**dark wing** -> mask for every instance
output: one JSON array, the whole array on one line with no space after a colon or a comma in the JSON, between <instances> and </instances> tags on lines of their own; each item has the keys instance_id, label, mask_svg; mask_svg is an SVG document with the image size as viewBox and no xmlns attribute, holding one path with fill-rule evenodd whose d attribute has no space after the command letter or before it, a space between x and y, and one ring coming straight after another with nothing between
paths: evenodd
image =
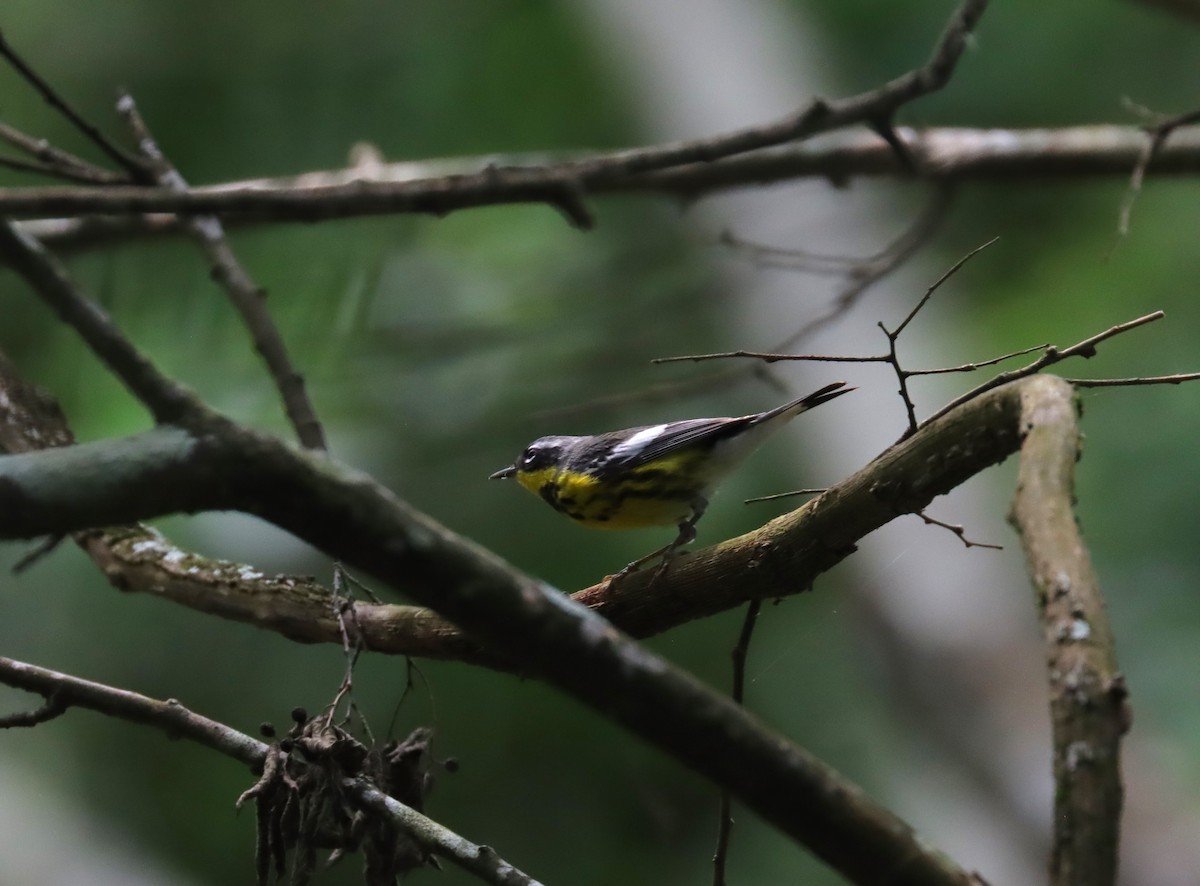
<instances>
[{"instance_id":1,"label":"dark wing","mask_svg":"<svg viewBox=\"0 0 1200 886\"><path fill-rule=\"evenodd\" d=\"M735 418L712 418L677 421L658 426L650 426L637 429L613 449L607 464L628 469L636 468L690 447L709 448L722 439L743 429L755 419L756 415Z\"/></svg>"},{"instance_id":2,"label":"dark wing","mask_svg":"<svg viewBox=\"0 0 1200 886\"><path fill-rule=\"evenodd\" d=\"M587 448L590 453L610 452L604 462L605 466L633 469L688 448L710 449L718 442L757 425L764 425L776 419L794 416L855 389L845 387L845 382L836 382L805 396L767 411L739 417L706 418L678 421L665 424L635 428L604 434L588 439Z\"/></svg>"}]
</instances>

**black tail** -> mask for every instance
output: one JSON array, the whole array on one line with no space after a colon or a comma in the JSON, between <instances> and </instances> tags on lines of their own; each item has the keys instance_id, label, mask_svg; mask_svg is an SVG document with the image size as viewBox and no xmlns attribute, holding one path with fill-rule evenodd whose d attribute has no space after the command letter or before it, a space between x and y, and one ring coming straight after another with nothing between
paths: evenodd
<instances>
[{"instance_id":1,"label":"black tail","mask_svg":"<svg viewBox=\"0 0 1200 886\"><path fill-rule=\"evenodd\" d=\"M852 387L846 387L846 382L835 382L805 396L763 413L756 417L755 424L770 420L784 413L791 412L796 415L857 389Z\"/></svg>"}]
</instances>

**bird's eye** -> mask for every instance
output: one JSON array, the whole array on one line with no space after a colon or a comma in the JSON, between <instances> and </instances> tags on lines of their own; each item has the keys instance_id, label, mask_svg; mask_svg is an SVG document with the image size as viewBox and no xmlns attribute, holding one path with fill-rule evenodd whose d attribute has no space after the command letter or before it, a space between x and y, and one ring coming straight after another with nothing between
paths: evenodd
<instances>
[{"instance_id":1,"label":"bird's eye","mask_svg":"<svg viewBox=\"0 0 1200 886\"><path fill-rule=\"evenodd\" d=\"M533 464L536 459L538 450L534 447L530 447L525 450L520 459L520 465L527 467Z\"/></svg>"}]
</instances>

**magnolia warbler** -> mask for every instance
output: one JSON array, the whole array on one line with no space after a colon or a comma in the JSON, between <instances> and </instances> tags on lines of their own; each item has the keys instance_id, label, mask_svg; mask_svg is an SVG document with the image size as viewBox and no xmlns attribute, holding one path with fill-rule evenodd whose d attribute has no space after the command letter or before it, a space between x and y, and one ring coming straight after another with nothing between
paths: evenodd
<instances>
[{"instance_id":1,"label":"magnolia warbler","mask_svg":"<svg viewBox=\"0 0 1200 886\"><path fill-rule=\"evenodd\" d=\"M514 478L525 488L544 499L554 509L587 527L609 529L678 525L678 536L669 544L628 565L618 574L618 578L661 556L660 575L676 551L695 538L695 525L705 511L711 491L729 472L791 418L852 390L843 382L835 382L809 395L764 412L738 417L701 418L626 429L589 436L546 436L531 442L514 464L491 474L490 479Z\"/></svg>"}]
</instances>

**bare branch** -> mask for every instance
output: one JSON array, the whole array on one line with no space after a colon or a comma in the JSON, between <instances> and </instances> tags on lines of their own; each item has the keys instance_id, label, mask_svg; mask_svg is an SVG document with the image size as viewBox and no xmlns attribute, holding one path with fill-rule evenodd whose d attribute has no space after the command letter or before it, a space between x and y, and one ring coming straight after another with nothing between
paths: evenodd
<instances>
[{"instance_id":1,"label":"bare branch","mask_svg":"<svg viewBox=\"0 0 1200 886\"><path fill-rule=\"evenodd\" d=\"M743 503L748 504L772 501L804 495L818 495L826 492L828 488L807 488L746 499Z\"/></svg>"},{"instance_id":2,"label":"bare branch","mask_svg":"<svg viewBox=\"0 0 1200 886\"><path fill-rule=\"evenodd\" d=\"M37 160L37 164L30 164L29 171L66 178L75 181L101 184L130 181L127 174L115 173L86 161L71 153L51 145L46 139L38 139L0 121L0 139Z\"/></svg>"},{"instance_id":3,"label":"bare branch","mask_svg":"<svg viewBox=\"0 0 1200 886\"><path fill-rule=\"evenodd\" d=\"M923 296L895 329L890 331L881 321L877 324L887 337L889 350L887 361L893 368L899 385L899 393L905 407L908 420L906 435L911 435L918 427L915 408L908 389L908 378L912 375L902 368L897 351L897 344L900 336L910 323L925 306L936 291L978 253L995 243L1000 238L996 237L973 249L960 259L929 286Z\"/></svg>"},{"instance_id":4,"label":"bare branch","mask_svg":"<svg viewBox=\"0 0 1200 886\"><path fill-rule=\"evenodd\" d=\"M136 236L178 233L182 226L174 214L219 214L228 226L284 221L312 221L402 212L447 212L461 206L546 201L547 192L574 162L604 162L611 154L547 163L545 154L410 162L312 172L293 177L241 181L194 188L181 195L146 188L20 188L0 192L0 214L42 220L22 222L29 232L59 248L84 248ZM1034 182L1041 180L1128 176L1144 151L1147 136L1140 127L1097 125L1054 129L995 129L943 128L899 130L920 164L924 181L954 183L980 180ZM767 149L708 163L575 183L585 196L619 193L656 193L691 199L724 190L813 177L846 181L858 176L893 176L904 173L889 148L873 135L840 133L837 138ZM1145 171L1147 175L1194 175L1200 171L1200 127L1189 127L1175 131ZM138 212L134 217L50 218L46 216L116 216Z\"/></svg>"},{"instance_id":5,"label":"bare branch","mask_svg":"<svg viewBox=\"0 0 1200 886\"><path fill-rule=\"evenodd\" d=\"M955 399L921 423L921 428L946 414L960 405L987 391L1016 380L1036 374L1044 368L1068 358L1078 356L1089 358L1095 354L1097 345L1110 338L1162 318L1165 313L1160 310L1116 326L1081 341L1065 349L1060 350L1052 346L1046 348L1042 356L1033 362L1022 368L1002 373Z\"/></svg>"},{"instance_id":6,"label":"bare branch","mask_svg":"<svg viewBox=\"0 0 1200 886\"><path fill-rule=\"evenodd\" d=\"M929 220L914 227L914 232L920 232L920 236L914 236L904 248L885 250L886 259L876 271L864 278L862 288L850 287L838 301L832 310L808 324L779 345L774 353L754 352L744 350L711 354L689 355L654 359L652 363L693 362L735 358L751 358L767 364L786 361L804 361L846 363L886 363L892 366L899 381L901 397L908 415L909 427L906 433L911 434L917 427L915 408L908 391L907 380L914 375L963 370L960 368L914 372L901 368L897 352L897 341L902 332L928 302L933 293L969 260L999 238L994 238L968 253L933 283L895 331L891 331L882 323L877 324L888 340L889 350L888 354L857 356L823 355L795 355L778 353L779 349L788 346L797 339L836 318L844 308L849 308L870 282L875 282L896 267L932 232ZM936 214L939 219L945 207L941 205ZM1000 359L978 365L987 365Z\"/></svg>"},{"instance_id":7,"label":"bare branch","mask_svg":"<svg viewBox=\"0 0 1200 886\"><path fill-rule=\"evenodd\" d=\"M90 124L80 115L41 77L19 56L0 30L0 57L4 58L33 89L40 94L44 101L58 112L89 140L118 165L128 171L133 180L141 178L144 171L136 158L115 145L98 129Z\"/></svg>"},{"instance_id":8,"label":"bare branch","mask_svg":"<svg viewBox=\"0 0 1200 886\"><path fill-rule=\"evenodd\" d=\"M1118 240L1124 238L1128 233L1133 206L1141 190L1149 166L1173 132L1183 127L1200 121L1200 110L1162 119L1144 128L1148 136L1144 148L1133 169L1127 193L1119 214L1118 231Z\"/></svg>"},{"instance_id":9,"label":"bare branch","mask_svg":"<svg viewBox=\"0 0 1200 886\"><path fill-rule=\"evenodd\" d=\"M684 355L654 358L650 362L654 364L663 364L681 362L704 362L708 361L741 358L756 359L768 364L777 362L798 361L845 363L888 362L890 358L886 355L872 355L864 356L792 354L739 350L726 352Z\"/></svg>"},{"instance_id":10,"label":"bare branch","mask_svg":"<svg viewBox=\"0 0 1200 886\"><path fill-rule=\"evenodd\" d=\"M862 256L831 254L762 244L742 239L729 231L723 231L718 241L758 266L825 276L845 276L849 287L837 298L837 305L842 311L851 306L853 300L872 284L877 282L909 258L928 241L940 226L949 208L953 190L943 186L934 190L933 198L897 238L873 254Z\"/></svg>"},{"instance_id":11,"label":"bare branch","mask_svg":"<svg viewBox=\"0 0 1200 886\"><path fill-rule=\"evenodd\" d=\"M1078 388L1089 388L1169 384L1173 385L1200 379L1200 373L1186 373L1162 376L1136 377L1105 379L1064 379L1069 383Z\"/></svg>"},{"instance_id":12,"label":"bare branch","mask_svg":"<svg viewBox=\"0 0 1200 886\"><path fill-rule=\"evenodd\" d=\"M0 716L0 729L17 728L28 728L36 726L56 718L65 713L68 707L58 692L51 692L45 696L46 700L43 705L33 711L23 712Z\"/></svg>"},{"instance_id":13,"label":"bare branch","mask_svg":"<svg viewBox=\"0 0 1200 886\"><path fill-rule=\"evenodd\" d=\"M1119 743L1129 725L1125 683L1116 666L1113 640L1098 585L1074 513L1074 470L1081 446L1072 387L1062 380L1044 376L1031 380L1021 391L1027 432L1022 446L1018 482L1009 520L1021 537L1043 627L1051 701L1054 748L1055 801L1051 883L1060 884L1086 883L1102 886L1115 883L1123 793L1119 769Z\"/></svg>"},{"instance_id":14,"label":"bare branch","mask_svg":"<svg viewBox=\"0 0 1200 886\"><path fill-rule=\"evenodd\" d=\"M200 245L212 266L212 277L225 291L250 334L256 350L263 359L281 396L287 416L301 444L308 448L323 451L327 449L324 432L306 390L303 377L293 364L282 336L266 308L266 291L255 283L238 260L226 237L220 220L214 216L199 216L186 220L185 228ZM146 165L161 187L180 193L187 189L187 182L160 150L130 95L124 94L118 101L117 108L135 137Z\"/></svg>"},{"instance_id":15,"label":"bare branch","mask_svg":"<svg viewBox=\"0 0 1200 886\"><path fill-rule=\"evenodd\" d=\"M24 537L129 522L157 513L236 509L254 513L324 550L332 557L377 576L444 615L497 656L519 664L523 673L541 678L596 709L709 778L848 877L859 882L876 882L885 874L898 884L966 884L971 878L942 855L928 849L907 826L823 764L758 722L741 708L649 652L593 612L449 531L364 475L209 413L189 417L196 429L167 425L133 437L0 457L0 537ZM741 551L755 562L741 567L745 587L775 594L801 574L795 556L810 568L823 569L852 550L846 526L820 527L817 551L759 541ZM892 495L881 482L852 496L867 508L860 516L889 519L909 502L951 488L957 475L933 477L923 455L914 487ZM705 565L703 552L675 563L670 582L717 578L731 587L720 569ZM1004 451L1008 435L996 432L964 454L973 464ZM634 575L616 586L623 595L642 587L646 576ZM58 285L58 275L29 274L31 282ZM102 328L112 325L98 307L90 306ZM990 418L995 421L1005 410L993 409Z\"/></svg>"},{"instance_id":16,"label":"bare branch","mask_svg":"<svg viewBox=\"0 0 1200 886\"><path fill-rule=\"evenodd\" d=\"M61 707L81 707L123 720L156 728L173 739L183 737L254 768L262 768L269 754L269 746L224 724L192 712L173 699L162 701L0 656L0 683L43 695ZM370 810L418 842L422 847L494 886L539 886L536 881L503 860L489 847L474 844L417 811L380 791L368 778L343 778L342 787L360 806Z\"/></svg>"},{"instance_id":17,"label":"bare branch","mask_svg":"<svg viewBox=\"0 0 1200 886\"><path fill-rule=\"evenodd\" d=\"M836 100L815 99L803 109L772 122L702 139L619 151L539 168L500 167L490 162L480 171L419 182L390 182L367 188L359 182L275 193L248 188L219 194L190 191L176 194L161 188L127 188L101 195L92 189L32 189L0 195L0 213L8 216L147 213L164 212L192 215L283 213L284 217L312 221L351 215L405 212L445 213L464 208L518 202L546 202L559 208L579 227L591 224L582 203L583 196L655 171L713 162L860 123L874 124L891 118L899 107L943 88L949 81L973 31L987 5L987 0L964 0L951 17L928 62L867 93Z\"/></svg>"},{"instance_id":18,"label":"bare branch","mask_svg":"<svg viewBox=\"0 0 1200 886\"><path fill-rule=\"evenodd\" d=\"M910 377L975 371L979 369L998 364L1019 356L1024 356L1050 347L1049 343L1045 343L1018 350L993 358L981 361L963 364L957 366L917 370L905 370Z\"/></svg>"},{"instance_id":19,"label":"bare branch","mask_svg":"<svg viewBox=\"0 0 1200 886\"><path fill-rule=\"evenodd\" d=\"M0 218L0 255L63 320L77 331L91 349L150 411L159 423L169 423L205 412L206 408L186 388L163 375L121 332L108 316L82 295L61 264L40 243L18 229L9 221Z\"/></svg>"},{"instance_id":20,"label":"bare branch","mask_svg":"<svg viewBox=\"0 0 1200 886\"><path fill-rule=\"evenodd\" d=\"M957 524L951 524L929 516L923 510L915 514L928 525L936 526L946 529L958 537L965 547L969 548L976 547L995 550L1004 550L1002 545L972 541L966 537L964 526Z\"/></svg>"},{"instance_id":21,"label":"bare branch","mask_svg":"<svg viewBox=\"0 0 1200 886\"><path fill-rule=\"evenodd\" d=\"M898 337L922 309L937 290L960 270L969 261L978 254L998 241L999 237L994 237L967 253L930 285L923 296L894 331L888 333L889 337Z\"/></svg>"},{"instance_id":22,"label":"bare branch","mask_svg":"<svg viewBox=\"0 0 1200 886\"><path fill-rule=\"evenodd\" d=\"M66 178L73 181L78 179L78 177L62 171L54 169L43 164L35 162L6 157L0 157L0 167L22 172L59 178Z\"/></svg>"}]
</instances>

